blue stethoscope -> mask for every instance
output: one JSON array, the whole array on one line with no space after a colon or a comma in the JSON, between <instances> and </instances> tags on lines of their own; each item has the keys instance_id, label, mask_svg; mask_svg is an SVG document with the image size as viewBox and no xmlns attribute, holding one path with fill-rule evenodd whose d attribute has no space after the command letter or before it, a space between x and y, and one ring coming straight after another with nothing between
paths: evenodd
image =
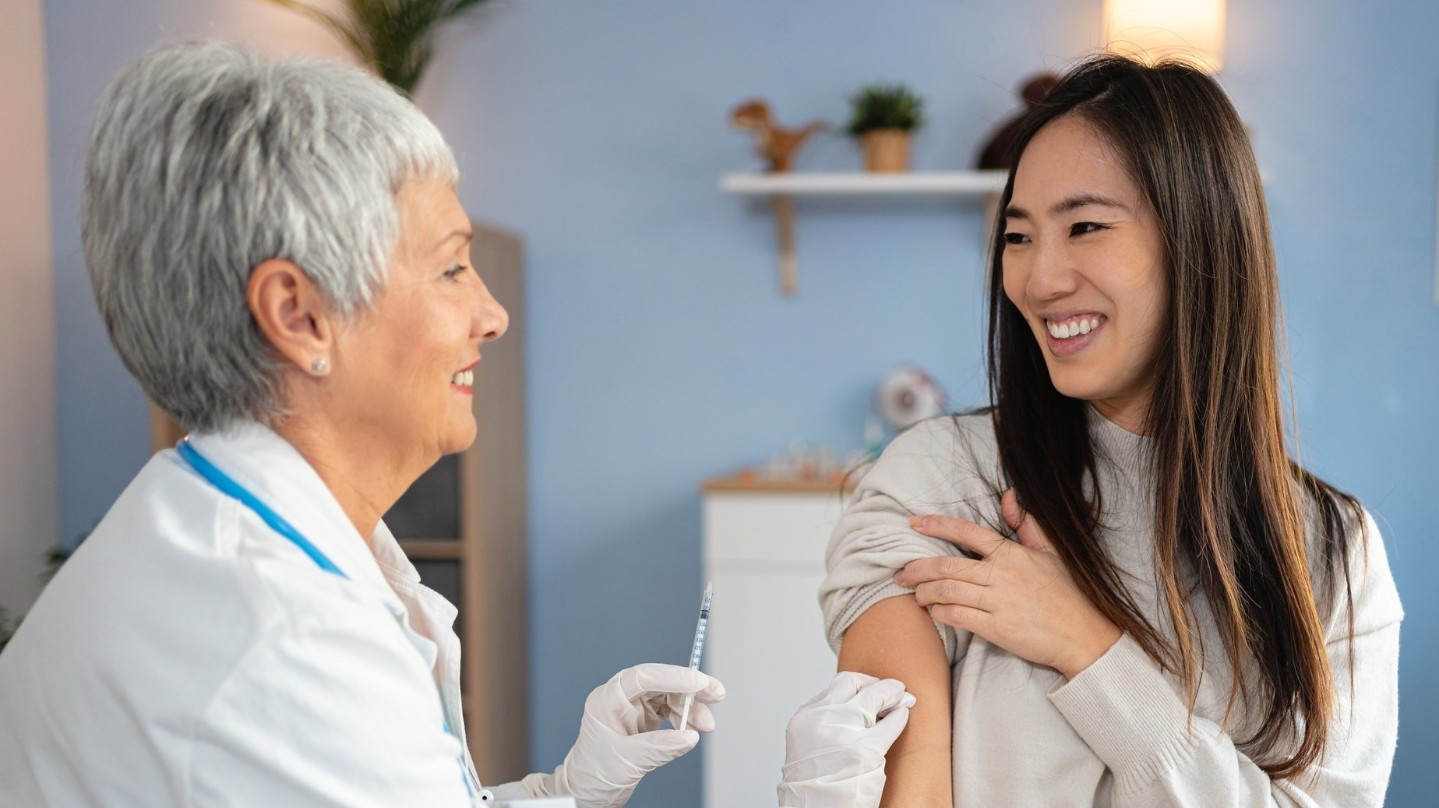
<instances>
[{"instance_id":1,"label":"blue stethoscope","mask_svg":"<svg viewBox=\"0 0 1439 808\"><path fill-rule=\"evenodd\" d=\"M269 527L303 551L320 568L349 581L348 576L334 562L287 521L247 489L216 467L195 449L187 437L177 442L176 449L180 456L199 474L223 493L235 499L258 515ZM491 802L494 798L490 791L479 786L465 762L463 750L458 760L467 793L472 801ZM445 732L458 740L445 716L444 726Z\"/></svg>"}]
</instances>

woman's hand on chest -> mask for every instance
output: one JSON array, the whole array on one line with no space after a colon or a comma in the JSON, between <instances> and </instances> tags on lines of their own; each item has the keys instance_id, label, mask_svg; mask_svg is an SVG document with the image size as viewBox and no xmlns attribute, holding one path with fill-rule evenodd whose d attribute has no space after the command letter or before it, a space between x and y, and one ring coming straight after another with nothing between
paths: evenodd
<instances>
[{"instance_id":1,"label":"woman's hand on chest","mask_svg":"<svg viewBox=\"0 0 1439 808\"><path fill-rule=\"evenodd\" d=\"M911 561L894 576L897 584L914 589L917 602L928 607L933 620L970 632L1028 661L1054 668L1070 679L1103 655L1121 635L1119 628L1099 611L1080 590L1039 526L1025 516L1012 489L1002 496L1001 511L1018 538L1017 542L972 521L928 514L912 517L909 526L918 532L953 544L978 557L946 556Z\"/></svg>"}]
</instances>

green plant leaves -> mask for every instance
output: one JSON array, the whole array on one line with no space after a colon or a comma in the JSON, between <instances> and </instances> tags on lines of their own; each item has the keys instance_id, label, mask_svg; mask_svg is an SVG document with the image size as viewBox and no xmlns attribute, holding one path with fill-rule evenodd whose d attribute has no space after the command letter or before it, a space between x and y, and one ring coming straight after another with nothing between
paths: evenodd
<instances>
[{"instance_id":1,"label":"green plant leaves","mask_svg":"<svg viewBox=\"0 0 1439 808\"><path fill-rule=\"evenodd\" d=\"M850 96L852 115L846 129L850 134L857 136L876 129L899 129L909 131L923 126L923 99L903 84L876 83L863 87L856 93Z\"/></svg>"},{"instance_id":2,"label":"green plant leaves","mask_svg":"<svg viewBox=\"0 0 1439 808\"><path fill-rule=\"evenodd\" d=\"M0 650L2 652L18 628L19 624L19 618L11 619L4 608L0 606Z\"/></svg>"},{"instance_id":3,"label":"green plant leaves","mask_svg":"<svg viewBox=\"0 0 1439 808\"><path fill-rule=\"evenodd\" d=\"M343 11L333 12L316 7L305 0L268 0L273 3L300 13L318 22L336 34L361 60L389 83L412 96L434 52L435 39L440 26L487 0L345 0Z\"/></svg>"}]
</instances>

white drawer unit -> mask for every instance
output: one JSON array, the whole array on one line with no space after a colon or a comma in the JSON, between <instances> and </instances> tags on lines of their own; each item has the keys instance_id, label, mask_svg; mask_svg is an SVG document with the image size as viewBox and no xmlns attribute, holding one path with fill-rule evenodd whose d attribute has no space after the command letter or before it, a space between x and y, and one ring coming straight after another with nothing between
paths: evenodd
<instances>
[{"instance_id":1,"label":"white drawer unit","mask_svg":"<svg viewBox=\"0 0 1439 808\"><path fill-rule=\"evenodd\" d=\"M722 478L705 483L703 500L704 574L715 588L703 668L726 685L728 699L716 708L718 729L702 741L705 808L773 805L784 757L784 729L794 710L825 686L834 675L836 660L825 641L817 594L824 575L823 555L832 529L844 509L838 483L771 483Z\"/></svg>"}]
</instances>

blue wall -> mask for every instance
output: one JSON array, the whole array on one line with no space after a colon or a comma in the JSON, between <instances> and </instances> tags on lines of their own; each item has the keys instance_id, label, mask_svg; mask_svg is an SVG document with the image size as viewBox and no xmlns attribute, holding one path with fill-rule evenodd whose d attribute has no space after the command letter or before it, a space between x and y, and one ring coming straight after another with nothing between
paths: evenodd
<instances>
[{"instance_id":1,"label":"blue wall","mask_svg":"<svg viewBox=\"0 0 1439 808\"><path fill-rule=\"evenodd\" d=\"M931 368L963 406L981 401L981 210L969 203L800 204L800 292L789 300L777 294L772 223L766 211L716 190L719 174L753 165L748 138L725 127L728 107L751 95L768 96L785 122L844 118L846 93L874 78L908 81L929 100L931 124L916 146L919 169L964 168L983 136L1012 106L1014 85L1035 68L1056 67L1098 43L1100 2L897 0L886 4L748 0L719 4L505 0L449 33L419 98L456 147L465 177L461 196L472 214L523 231L527 241L534 759L553 764L569 748L584 695L616 669L640 660L683 660L700 582L699 480L782 451L793 441L856 446L874 380L901 360ZM1225 83L1251 126L1270 184L1306 461L1361 497L1379 517L1405 602L1401 740L1390 804L1421 805L1439 789L1439 696L1425 684L1439 660L1439 596L1421 584L1439 572L1434 541L1439 424L1425 412L1439 395L1434 268L1439 7L1419 0L1333 7L1289 0L1231 3ZM46 2L55 214L63 527L70 537L96 521L146 456L143 399L113 356L94 311L79 258L77 201L83 145L95 99L107 78L157 40L178 36L212 36L310 48L319 38L255 0L145 0L107 8L78 0ZM647 779L632 804L638 807L697 803L699 766L692 756ZM847 140L829 135L802 151L799 169L849 169L858 159Z\"/></svg>"}]
</instances>

